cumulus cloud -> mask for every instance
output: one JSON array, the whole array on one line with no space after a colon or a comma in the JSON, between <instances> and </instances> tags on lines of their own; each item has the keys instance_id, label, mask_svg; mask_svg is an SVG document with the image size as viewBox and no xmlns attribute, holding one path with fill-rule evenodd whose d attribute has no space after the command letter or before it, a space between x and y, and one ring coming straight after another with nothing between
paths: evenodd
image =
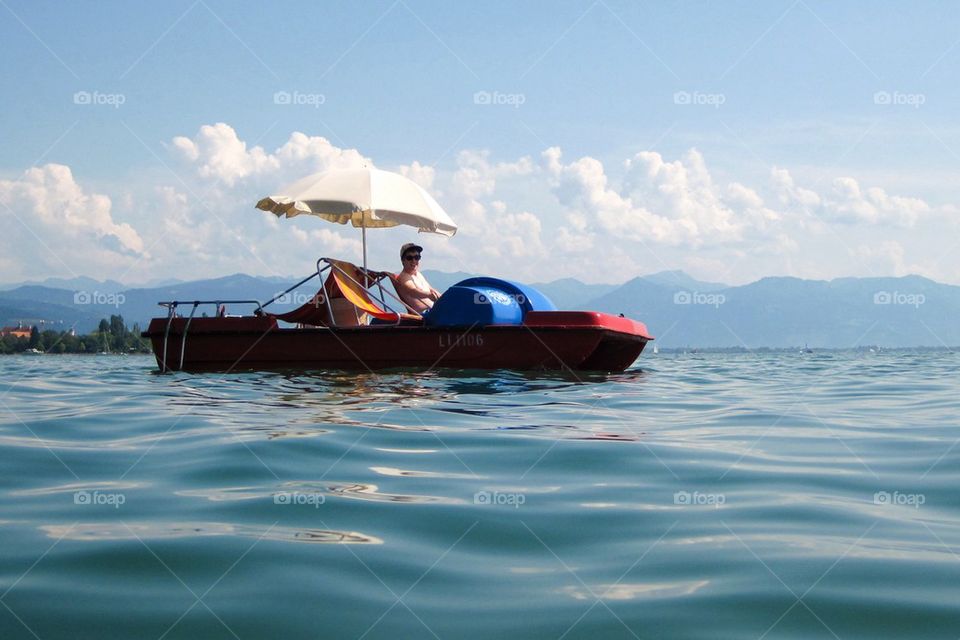
<instances>
[{"instance_id":1,"label":"cumulus cloud","mask_svg":"<svg viewBox=\"0 0 960 640\"><path fill-rule=\"evenodd\" d=\"M874 226L913 227L922 217L934 212L933 208L920 198L889 195L884 189L878 187L862 188L857 180L851 177L838 177L833 180L829 191L822 194L797 186L787 169L773 168L771 175L772 187L782 205L792 210L804 212L823 221Z\"/></svg>"},{"instance_id":2,"label":"cumulus cloud","mask_svg":"<svg viewBox=\"0 0 960 640\"><path fill-rule=\"evenodd\" d=\"M127 223L118 224L112 219L110 198L105 195L85 192L75 180L69 167L58 164L48 164L41 167L31 168L25 172L20 180L0 181L0 200L15 212L19 211L27 213L47 228L65 230L68 234L77 236L92 235L101 239L112 239L120 250L136 254L143 254L143 242L138 233Z\"/></svg>"},{"instance_id":3,"label":"cumulus cloud","mask_svg":"<svg viewBox=\"0 0 960 640\"><path fill-rule=\"evenodd\" d=\"M594 248L594 242L595 234L591 233L580 233L565 226L558 229L555 239L556 246L562 251L568 254L573 254L584 253Z\"/></svg>"},{"instance_id":4,"label":"cumulus cloud","mask_svg":"<svg viewBox=\"0 0 960 640\"><path fill-rule=\"evenodd\" d=\"M620 178L611 177L601 161L587 156L565 163L560 148L552 147L542 153L543 162L553 194L578 226L566 228L557 237L562 247L572 248L590 231L640 243L647 247L725 247L734 252L747 241L761 250L795 251L797 243L790 237L792 233L819 229L830 222L875 226L910 227L934 209L920 198L894 196L877 187L863 189L854 178L838 177L825 194L797 184L787 169L773 168L769 182L752 187L735 181L722 186L712 175L702 154L693 148L677 160L667 161L657 152L644 151L625 160Z\"/></svg>"},{"instance_id":5,"label":"cumulus cloud","mask_svg":"<svg viewBox=\"0 0 960 640\"><path fill-rule=\"evenodd\" d=\"M403 165L398 168L398 172L402 175L408 178L426 190L430 190L433 186L436 172L434 167L427 165L421 165L418 161L414 161L409 165Z\"/></svg>"},{"instance_id":6,"label":"cumulus cloud","mask_svg":"<svg viewBox=\"0 0 960 640\"><path fill-rule=\"evenodd\" d=\"M486 252L495 256L512 260L523 259L538 259L546 254L542 238L543 229L539 217L528 211L511 212L503 201L495 201L492 205L493 213L490 232L484 242Z\"/></svg>"},{"instance_id":7,"label":"cumulus cloud","mask_svg":"<svg viewBox=\"0 0 960 640\"><path fill-rule=\"evenodd\" d=\"M278 169L278 159L266 153L262 147L256 146L248 150L246 143L240 140L232 127L222 122L212 125L204 125L193 139L180 136L173 138L173 147L188 161L199 165L199 174L204 177L218 179L230 187L238 180L254 173Z\"/></svg>"},{"instance_id":8,"label":"cumulus cloud","mask_svg":"<svg viewBox=\"0 0 960 640\"><path fill-rule=\"evenodd\" d=\"M814 191L797 186L788 170L775 167L771 170L771 183L781 205L790 208L797 208L808 210L819 208L822 202L820 196Z\"/></svg>"},{"instance_id":9,"label":"cumulus cloud","mask_svg":"<svg viewBox=\"0 0 960 640\"><path fill-rule=\"evenodd\" d=\"M187 195L170 186L157 187L155 193L159 216L162 223L162 237L158 239L169 248L173 247L179 251L189 252L193 259L208 260L208 253L217 249L217 245L212 241L217 232L215 219L196 214L191 208Z\"/></svg>"},{"instance_id":10,"label":"cumulus cloud","mask_svg":"<svg viewBox=\"0 0 960 640\"><path fill-rule=\"evenodd\" d=\"M457 155L454 169L434 181L434 192L459 226L458 236L451 246L449 254L456 262L456 268L468 271L487 270L502 273L506 264L516 265L517 273L531 274L541 264L535 263L547 253L547 247L542 236L544 229L542 216L532 211L510 204L498 195L502 182L510 183L520 179L526 180L537 172L538 168L528 156L512 162L491 162L489 150L464 150ZM526 188L537 184L537 180L531 179Z\"/></svg>"},{"instance_id":11,"label":"cumulus cloud","mask_svg":"<svg viewBox=\"0 0 960 640\"><path fill-rule=\"evenodd\" d=\"M848 177L834 179L833 186L833 199L828 205L828 209L838 221L855 223L884 224L906 227L913 227L920 216L929 212L932 208L922 199L888 195L883 189L875 187L862 190L855 179Z\"/></svg>"},{"instance_id":12,"label":"cumulus cloud","mask_svg":"<svg viewBox=\"0 0 960 640\"><path fill-rule=\"evenodd\" d=\"M290 233L301 245L320 255L331 257L360 255L362 248L361 240L357 238L352 239L346 238L329 228L316 229L308 231L298 227L292 227Z\"/></svg>"},{"instance_id":13,"label":"cumulus cloud","mask_svg":"<svg viewBox=\"0 0 960 640\"><path fill-rule=\"evenodd\" d=\"M544 164L551 178L554 194L563 206L596 223L609 234L646 243L695 246L711 245L740 240L747 231L763 229L780 218L779 214L766 206L757 191L733 182L724 189L715 183L700 153L693 148L680 160L668 162L657 152L641 152L624 161L624 174L619 188L612 184L603 164L595 158L586 157L564 164L561 149L554 147L543 152Z\"/></svg>"},{"instance_id":14,"label":"cumulus cloud","mask_svg":"<svg viewBox=\"0 0 960 640\"><path fill-rule=\"evenodd\" d=\"M59 164L49 164L29 169L18 179L0 181L0 214L5 220L5 233L2 241L6 255L29 253L32 257L26 269L45 263L62 274L64 266L80 268L81 258L86 253L99 259L102 272L109 265L116 265L147 257L142 237L130 224L113 220L111 199L106 195L88 192L76 181L70 168Z\"/></svg>"},{"instance_id":15,"label":"cumulus cloud","mask_svg":"<svg viewBox=\"0 0 960 640\"><path fill-rule=\"evenodd\" d=\"M871 245L862 244L851 250L850 254L855 257L870 269L870 275L883 275L904 276L914 274L927 275L931 277L937 277L936 270L933 265L925 265L908 262L905 250L901 243L895 240L884 240Z\"/></svg>"},{"instance_id":16,"label":"cumulus cloud","mask_svg":"<svg viewBox=\"0 0 960 640\"><path fill-rule=\"evenodd\" d=\"M336 169L353 168L373 165L372 161L353 149L340 149L321 136L309 136L300 132L291 133L289 140L270 154L258 145L248 149L246 142L242 141L232 127L224 123L218 123L211 125L203 125L194 137L177 136L172 141L172 149L187 163L195 165L200 176L217 181L229 187L248 177L282 173L289 182L308 173Z\"/></svg>"},{"instance_id":17,"label":"cumulus cloud","mask_svg":"<svg viewBox=\"0 0 960 640\"><path fill-rule=\"evenodd\" d=\"M433 261L429 267L506 275L533 281L572 276L591 281L615 281L656 270L688 268L703 276L724 274L724 264L739 263L766 273L808 269L801 247L808 246L828 224L877 232L879 239L849 252L846 257L899 273L916 267L907 257L913 252L880 236L890 227L911 227L958 209L932 206L920 198L889 194L885 189L842 176L817 189L778 167L754 184L720 177L696 148L672 159L647 150L608 165L590 156L565 158L560 147L550 147L536 157L498 159L488 150L461 150L452 161L435 167L414 159L394 169L430 191L461 227L454 241L423 236ZM240 271L263 274L299 273L320 255L360 259L359 232L308 218L284 222L252 208L256 200L303 176L317 171L375 165L356 149L341 149L325 138L295 131L273 151L247 142L227 123L204 124L191 136L174 137L169 151L190 169L181 185L118 188L111 197L82 188L65 165L49 165L28 171L16 180L0 181L0 201L42 231L39 235L80 272L95 274L139 264L140 276L202 277ZM381 250L401 233L385 230L371 234L370 243ZM23 230L20 237L3 239L9 256L32 241ZM129 213L121 223L115 219L117 208ZM371 252L372 266L386 258ZM53 264L51 276L64 270Z\"/></svg>"},{"instance_id":18,"label":"cumulus cloud","mask_svg":"<svg viewBox=\"0 0 960 640\"><path fill-rule=\"evenodd\" d=\"M458 244L475 242L477 246L450 255L539 257L549 253L552 245L563 253L584 253L601 237L614 241L678 247L720 246L743 241L746 237L774 233L782 215L767 204L760 190L735 182L719 185L708 170L704 157L694 148L678 160L668 161L656 152L640 152L624 161L618 187L599 160L587 156L565 163L560 148L545 149L538 164L528 157L494 163L488 150L463 150L457 155L454 168L442 172L415 160L396 169L430 191L446 206L462 229ZM294 132L286 143L270 154L260 147L249 148L229 125L220 123L203 126L193 138L176 137L173 146L182 159L194 166L199 177L230 187L252 176L271 176L276 182L293 180L310 171L374 164L357 151L337 148L324 138ZM774 176L774 196L798 201L804 205L818 204L816 194L795 186L786 171ZM511 198L501 194L501 184L522 181L534 200L540 195L541 207L507 205ZM561 205L560 211L548 211L550 205L544 199L550 191Z\"/></svg>"}]
</instances>

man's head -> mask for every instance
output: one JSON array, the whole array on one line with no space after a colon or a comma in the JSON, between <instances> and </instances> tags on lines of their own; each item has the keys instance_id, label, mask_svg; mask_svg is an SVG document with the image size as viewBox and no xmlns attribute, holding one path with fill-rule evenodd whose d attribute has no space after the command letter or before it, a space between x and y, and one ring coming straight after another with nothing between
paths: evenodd
<instances>
[{"instance_id":1,"label":"man's head","mask_svg":"<svg viewBox=\"0 0 960 640\"><path fill-rule=\"evenodd\" d=\"M422 247L414 243L406 243L401 247L400 254L403 267L405 271L414 272L418 269L422 251Z\"/></svg>"}]
</instances>

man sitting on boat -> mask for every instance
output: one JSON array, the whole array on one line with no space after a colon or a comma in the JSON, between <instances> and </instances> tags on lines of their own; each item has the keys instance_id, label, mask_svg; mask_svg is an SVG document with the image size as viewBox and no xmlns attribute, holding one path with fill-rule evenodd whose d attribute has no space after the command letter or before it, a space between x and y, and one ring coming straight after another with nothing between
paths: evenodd
<instances>
[{"instance_id":1,"label":"man sitting on boat","mask_svg":"<svg viewBox=\"0 0 960 640\"><path fill-rule=\"evenodd\" d=\"M419 270L422 248L414 243L406 243L401 248L400 252L403 268L397 279L399 295L404 302L417 312L422 313L431 309L434 303L441 296L440 292L430 286L424 275Z\"/></svg>"}]
</instances>

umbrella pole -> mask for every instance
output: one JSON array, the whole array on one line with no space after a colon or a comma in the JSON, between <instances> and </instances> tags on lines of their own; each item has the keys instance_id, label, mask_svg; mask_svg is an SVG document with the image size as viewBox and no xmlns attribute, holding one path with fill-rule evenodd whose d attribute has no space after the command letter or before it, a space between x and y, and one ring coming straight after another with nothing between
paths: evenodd
<instances>
[{"instance_id":1,"label":"umbrella pole","mask_svg":"<svg viewBox=\"0 0 960 640\"><path fill-rule=\"evenodd\" d=\"M367 265L367 258L366 235L366 229L365 225L362 229L362 236L363 258L363 267L366 271Z\"/></svg>"}]
</instances>

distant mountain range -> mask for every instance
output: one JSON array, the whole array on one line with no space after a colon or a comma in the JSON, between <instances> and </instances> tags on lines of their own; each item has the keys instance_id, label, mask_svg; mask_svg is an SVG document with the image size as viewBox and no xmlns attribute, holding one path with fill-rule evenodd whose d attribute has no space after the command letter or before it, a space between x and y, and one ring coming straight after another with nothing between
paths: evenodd
<instances>
[{"instance_id":1,"label":"distant mountain range","mask_svg":"<svg viewBox=\"0 0 960 640\"><path fill-rule=\"evenodd\" d=\"M16 284L0 285L0 292L30 285L45 286L43 287L75 290L100 291L106 293L113 293L134 287L112 280L100 281L87 277L81 276L67 279L51 277L41 281L29 281ZM141 286L146 287L157 287L181 283L183 281L175 279L155 279Z\"/></svg>"},{"instance_id":2,"label":"distant mountain range","mask_svg":"<svg viewBox=\"0 0 960 640\"><path fill-rule=\"evenodd\" d=\"M586 284L570 278L534 285L563 309L587 309L625 315L645 322L661 347L772 347L847 348L868 345L887 347L960 346L960 287L943 284L918 276L895 278L841 278L827 282L775 276L739 286L699 281L680 271L667 271L633 279L623 284ZM263 303L296 282L296 278L266 278L238 274L221 278L188 282L170 281L149 287L130 288L113 281L100 282L89 278L50 279L41 284L25 283L0 291L0 322L3 326L44 323L45 328L65 329L73 326L82 333L94 330L101 318L120 313L128 324L144 327L150 319L163 313L157 302L178 299L259 300ZM442 290L473 274L425 271L433 286ZM320 285L311 281L273 309L289 309L305 301ZM236 314L250 307L228 302L228 308Z\"/></svg>"}]
</instances>

